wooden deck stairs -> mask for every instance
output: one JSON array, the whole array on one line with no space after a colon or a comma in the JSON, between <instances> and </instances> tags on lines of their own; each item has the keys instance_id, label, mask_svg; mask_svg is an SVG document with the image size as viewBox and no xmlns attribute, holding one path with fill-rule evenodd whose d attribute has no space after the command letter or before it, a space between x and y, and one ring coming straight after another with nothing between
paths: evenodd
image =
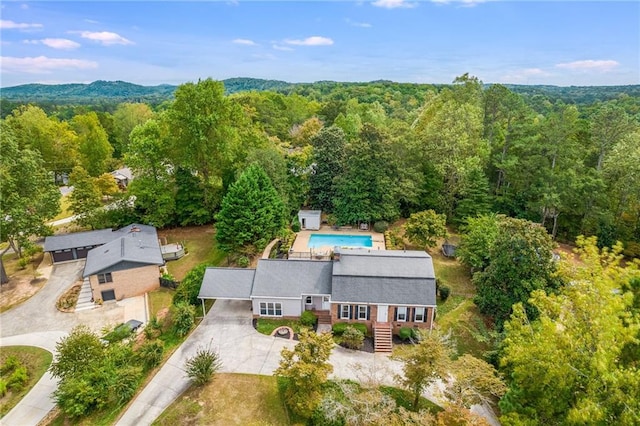
<instances>
[{"instance_id":1,"label":"wooden deck stairs","mask_svg":"<svg viewBox=\"0 0 640 426\"><path fill-rule=\"evenodd\" d=\"M318 324L325 324L330 325L332 324L331 319L331 314L329 310L313 310L312 312L316 315L318 320Z\"/></svg>"},{"instance_id":2,"label":"wooden deck stairs","mask_svg":"<svg viewBox=\"0 0 640 426\"><path fill-rule=\"evenodd\" d=\"M379 322L375 322L373 326L374 336L374 351L377 353L392 353L392 329L391 324L387 322L383 323Z\"/></svg>"}]
</instances>

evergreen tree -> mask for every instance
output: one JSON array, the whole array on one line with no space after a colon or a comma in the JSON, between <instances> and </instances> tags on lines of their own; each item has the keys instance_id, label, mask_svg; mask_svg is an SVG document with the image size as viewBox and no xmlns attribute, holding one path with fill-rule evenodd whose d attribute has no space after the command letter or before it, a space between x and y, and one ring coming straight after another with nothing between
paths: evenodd
<instances>
[{"instance_id":1,"label":"evergreen tree","mask_svg":"<svg viewBox=\"0 0 640 426\"><path fill-rule=\"evenodd\" d=\"M220 212L216 216L216 238L221 249L227 252L238 252L244 248L249 250L253 247L260 249L264 248L268 243L282 228L285 222L285 215L283 203L268 177L262 168L256 164L252 164L242 173L236 182L232 184L222 201Z\"/></svg>"},{"instance_id":2,"label":"evergreen tree","mask_svg":"<svg viewBox=\"0 0 640 426\"><path fill-rule=\"evenodd\" d=\"M467 218L476 217L490 213L492 207L488 179L480 167L473 167L465 177L465 184L461 192L462 199L458 203L456 210L456 223L465 223Z\"/></svg>"},{"instance_id":3,"label":"evergreen tree","mask_svg":"<svg viewBox=\"0 0 640 426\"><path fill-rule=\"evenodd\" d=\"M313 171L309 178L311 204L315 208L321 209L327 211L333 211L333 200L336 191L335 184L336 177L340 176L343 172L345 153L345 134L340 128L333 126L321 129L315 136L311 138L311 143L313 147Z\"/></svg>"}]
</instances>

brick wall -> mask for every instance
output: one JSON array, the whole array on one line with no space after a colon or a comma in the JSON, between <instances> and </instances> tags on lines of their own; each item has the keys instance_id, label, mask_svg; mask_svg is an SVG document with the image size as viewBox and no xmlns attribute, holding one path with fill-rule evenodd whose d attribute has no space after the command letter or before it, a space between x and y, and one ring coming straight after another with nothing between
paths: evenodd
<instances>
[{"instance_id":1,"label":"brick wall","mask_svg":"<svg viewBox=\"0 0 640 426\"><path fill-rule=\"evenodd\" d=\"M426 317L424 322L402 321L395 321L395 306L388 306L388 322L392 324L393 333L396 335L401 327L405 327L430 328L433 308L426 308L425 315ZM339 318L338 303L331 303L331 317L332 325L339 322L354 323L361 323L365 324L371 333L373 323L377 320L378 306L376 305L370 305L370 311L369 320L345 319ZM409 319L413 318L413 307L408 307L408 317ZM357 309L357 305L352 305L352 310Z\"/></svg>"},{"instance_id":2,"label":"brick wall","mask_svg":"<svg viewBox=\"0 0 640 426\"><path fill-rule=\"evenodd\" d=\"M93 294L94 300L102 299L102 291L114 289L116 300L121 300L125 298L137 296L158 288L159 286L159 267L156 265L149 265L141 267L118 271L111 272L113 281L99 285L97 274L89 277Z\"/></svg>"}]
</instances>

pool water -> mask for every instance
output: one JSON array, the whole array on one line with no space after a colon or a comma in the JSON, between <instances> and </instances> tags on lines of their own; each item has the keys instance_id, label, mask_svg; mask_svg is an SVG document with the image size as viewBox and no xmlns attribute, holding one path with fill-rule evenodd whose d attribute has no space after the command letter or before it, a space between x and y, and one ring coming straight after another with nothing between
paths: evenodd
<instances>
[{"instance_id":1,"label":"pool water","mask_svg":"<svg viewBox=\"0 0 640 426\"><path fill-rule=\"evenodd\" d=\"M371 235L350 235L328 234L312 234L309 239L308 246L310 248L314 248L326 246L351 247L372 247L372 239Z\"/></svg>"}]
</instances>

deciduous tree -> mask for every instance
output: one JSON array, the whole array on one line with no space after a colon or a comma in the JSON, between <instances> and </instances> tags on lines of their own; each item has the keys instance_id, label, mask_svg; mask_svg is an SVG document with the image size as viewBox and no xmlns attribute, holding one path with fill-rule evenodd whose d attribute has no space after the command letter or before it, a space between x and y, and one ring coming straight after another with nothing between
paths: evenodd
<instances>
[{"instance_id":1,"label":"deciduous tree","mask_svg":"<svg viewBox=\"0 0 640 426\"><path fill-rule=\"evenodd\" d=\"M91 176L96 177L105 172L107 172L112 158L113 149L108 140L108 136L101 124L95 112L91 112L84 114L75 116L72 121L72 126L77 134L79 147L80 159L80 163Z\"/></svg>"},{"instance_id":2,"label":"deciduous tree","mask_svg":"<svg viewBox=\"0 0 640 426\"><path fill-rule=\"evenodd\" d=\"M95 179L90 176L84 168L80 166L75 166L70 176L70 183L75 187L69 196L70 205L70 209L76 217L75 221L81 226L88 226L94 229L97 225L95 221L97 210L102 207L101 194Z\"/></svg>"},{"instance_id":3,"label":"deciduous tree","mask_svg":"<svg viewBox=\"0 0 640 426\"><path fill-rule=\"evenodd\" d=\"M427 248L435 246L436 242L438 238L445 238L447 234L446 223L446 218L444 214L438 214L432 210L427 210L421 212L412 214L404 225L405 233L406 237L413 243L422 247L426 250Z\"/></svg>"},{"instance_id":4,"label":"deciduous tree","mask_svg":"<svg viewBox=\"0 0 640 426\"><path fill-rule=\"evenodd\" d=\"M311 144L313 148L312 171L309 177L309 193L312 206L329 212L333 211L333 200L336 195L336 180L344 171L345 154L346 144L344 132L339 127L331 126L320 130L316 135L311 138Z\"/></svg>"}]
</instances>

